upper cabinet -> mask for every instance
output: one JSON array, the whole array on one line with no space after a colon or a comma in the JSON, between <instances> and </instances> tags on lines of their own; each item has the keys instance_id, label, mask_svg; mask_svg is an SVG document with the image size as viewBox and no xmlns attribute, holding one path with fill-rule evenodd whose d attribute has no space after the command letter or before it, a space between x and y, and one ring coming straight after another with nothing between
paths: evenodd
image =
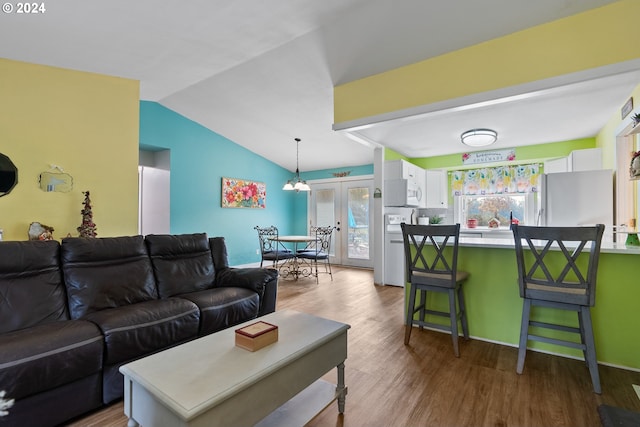
<instances>
[{"instance_id":1,"label":"upper cabinet","mask_svg":"<svg viewBox=\"0 0 640 427\"><path fill-rule=\"evenodd\" d=\"M544 162L544 173L546 174L551 173L568 172L568 157L563 157L561 158L548 160Z\"/></svg>"},{"instance_id":2,"label":"upper cabinet","mask_svg":"<svg viewBox=\"0 0 640 427\"><path fill-rule=\"evenodd\" d=\"M591 149L575 150L569 154L567 163L569 172L593 170L602 169L602 148L593 148Z\"/></svg>"},{"instance_id":3,"label":"upper cabinet","mask_svg":"<svg viewBox=\"0 0 640 427\"><path fill-rule=\"evenodd\" d=\"M385 162L385 179L408 179L417 180L420 178L421 172L419 171L425 171L417 166L405 160L400 159L398 160L391 160Z\"/></svg>"},{"instance_id":4,"label":"upper cabinet","mask_svg":"<svg viewBox=\"0 0 640 427\"><path fill-rule=\"evenodd\" d=\"M567 157L549 160L544 163L544 173L568 172L572 172L594 170L602 169L602 148L593 148L591 149L574 150Z\"/></svg>"},{"instance_id":5,"label":"upper cabinet","mask_svg":"<svg viewBox=\"0 0 640 427\"><path fill-rule=\"evenodd\" d=\"M426 208L442 208L446 209L448 206L448 187L447 172L443 170L426 170Z\"/></svg>"}]
</instances>

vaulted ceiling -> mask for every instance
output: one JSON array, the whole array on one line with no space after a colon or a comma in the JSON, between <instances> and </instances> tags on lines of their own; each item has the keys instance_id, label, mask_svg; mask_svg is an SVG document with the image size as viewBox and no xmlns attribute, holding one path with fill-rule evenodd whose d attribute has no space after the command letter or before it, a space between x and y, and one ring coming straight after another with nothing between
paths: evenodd
<instances>
[{"instance_id":1,"label":"vaulted ceiling","mask_svg":"<svg viewBox=\"0 0 640 427\"><path fill-rule=\"evenodd\" d=\"M141 99L155 101L290 170L295 170L295 138L300 137L300 170L340 168L373 162L372 149L333 130L333 86L342 84L607 4L613 0L397 0L249 0L239 1L217 0L101 0L57 0L45 3L45 13L28 15L4 12L0 20L0 57L139 80L141 84ZM394 121L363 131L367 138L414 158L447 153L428 145L428 141L460 137L452 123L500 127L501 133L525 135L510 145L561 140L593 136L640 81L637 71L602 80L574 85L509 104L507 111L496 106L475 109L473 116L461 109L436 112L412 121ZM526 119L534 116L546 126L522 133Z\"/></svg>"}]
</instances>

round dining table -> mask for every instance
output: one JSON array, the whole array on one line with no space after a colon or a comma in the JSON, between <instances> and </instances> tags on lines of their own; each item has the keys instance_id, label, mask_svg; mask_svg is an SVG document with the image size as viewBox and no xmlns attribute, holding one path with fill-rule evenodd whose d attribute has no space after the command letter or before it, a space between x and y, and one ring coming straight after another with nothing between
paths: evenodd
<instances>
[{"instance_id":1,"label":"round dining table","mask_svg":"<svg viewBox=\"0 0 640 427\"><path fill-rule=\"evenodd\" d=\"M291 276L296 280L301 276L306 277L312 275L312 269L311 264L302 259L297 256L299 250L298 245L301 243L307 244L318 240L317 236L307 235L284 235L276 237L272 237L269 239L282 243L293 243L293 252L295 256L289 259L285 259L283 263L278 268L282 277L286 278L286 277Z\"/></svg>"}]
</instances>

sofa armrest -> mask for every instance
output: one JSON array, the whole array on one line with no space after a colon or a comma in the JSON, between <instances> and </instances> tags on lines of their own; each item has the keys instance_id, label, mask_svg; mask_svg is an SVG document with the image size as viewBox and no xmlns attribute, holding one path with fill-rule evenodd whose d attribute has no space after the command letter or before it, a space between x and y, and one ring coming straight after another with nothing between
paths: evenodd
<instances>
[{"instance_id":1,"label":"sofa armrest","mask_svg":"<svg viewBox=\"0 0 640 427\"><path fill-rule=\"evenodd\" d=\"M275 311L277 292L277 288L278 274L277 270L268 268L226 268L217 271L216 278L216 286L221 287L237 287L246 288L254 291L260 295L260 305L259 316Z\"/></svg>"}]
</instances>

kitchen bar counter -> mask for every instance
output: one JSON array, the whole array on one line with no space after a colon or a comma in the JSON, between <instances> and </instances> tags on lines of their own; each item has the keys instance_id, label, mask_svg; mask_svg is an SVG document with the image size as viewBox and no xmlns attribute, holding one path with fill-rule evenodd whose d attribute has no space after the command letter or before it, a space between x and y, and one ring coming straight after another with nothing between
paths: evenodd
<instances>
[{"instance_id":1,"label":"kitchen bar counter","mask_svg":"<svg viewBox=\"0 0 640 427\"><path fill-rule=\"evenodd\" d=\"M470 276L465 286L465 296L469 327L471 337L517 347L523 302L519 295L516 263L513 238L482 238L460 237L458 268L469 272ZM627 247L623 244L602 243L596 292L596 305L592 309L592 314L598 362L606 364L640 371L640 313L637 308L640 301L640 247ZM536 307L534 313L536 320L554 319L566 320L567 324L577 325L577 316L571 313ZM554 353L582 359L582 353L578 350L537 342L529 342L529 346L538 351ZM432 294L433 302L442 309L448 309L446 295ZM460 351L464 357L464 343Z\"/></svg>"},{"instance_id":2,"label":"kitchen bar counter","mask_svg":"<svg viewBox=\"0 0 640 427\"><path fill-rule=\"evenodd\" d=\"M511 234L510 238L498 237L499 238L487 237L460 237L460 246L469 247L498 248L514 248L514 242ZM623 243L609 242L603 242L601 244L601 253L610 253L623 254L640 255L640 246L628 246Z\"/></svg>"}]
</instances>

